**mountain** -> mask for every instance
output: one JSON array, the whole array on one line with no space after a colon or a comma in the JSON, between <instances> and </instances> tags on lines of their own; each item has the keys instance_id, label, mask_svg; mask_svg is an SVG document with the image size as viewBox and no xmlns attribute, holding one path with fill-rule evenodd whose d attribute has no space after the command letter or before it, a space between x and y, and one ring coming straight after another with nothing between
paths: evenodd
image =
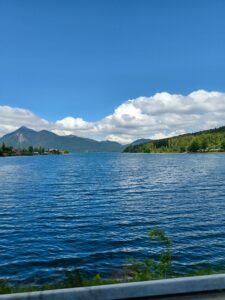
<instances>
[{"instance_id":1,"label":"mountain","mask_svg":"<svg viewBox=\"0 0 225 300\"><path fill-rule=\"evenodd\" d=\"M153 140L149 139L141 138L143 139L138 139L131 143L130 145L135 146L136 145L140 145L151 141Z\"/></svg>"},{"instance_id":2,"label":"mountain","mask_svg":"<svg viewBox=\"0 0 225 300\"><path fill-rule=\"evenodd\" d=\"M116 142L108 141L101 141L101 142L91 139L86 138L78 137L74 135L64 136L60 136L47 130L43 130L38 132L31 129L24 127L22 127L11 133L7 134L0 139L0 144L4 143L8 146L12 146L16 148L28 148L29 146L38 147L42 147L46 149L52 148L68 150L72 152L123 152L124 146Z\"/></svg>"},{"instance_id":3,"label":"mountain","mask_svg":"<svg viewBox=\"0 0 225 300\"><path fill-rule=\"evenodd\" d=\"M169 138L159 139L161 140L155 140L142 144L136 145L132 144L125 148L123 152L128 152L159 153L168 153L175 152L173 153L196 152L225 152L225 126L222 127L188 134L186 134Z\"/></svg>"}]
</instances>

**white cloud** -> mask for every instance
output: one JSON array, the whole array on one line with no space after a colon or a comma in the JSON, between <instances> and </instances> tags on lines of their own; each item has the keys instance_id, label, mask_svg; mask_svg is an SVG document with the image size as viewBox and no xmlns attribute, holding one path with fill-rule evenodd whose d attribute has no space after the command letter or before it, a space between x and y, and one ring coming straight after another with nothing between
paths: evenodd
<instances>
[{"instance_id":1,"label":"white cloud","mask_svg":"<svg viewBox=\"0 0 225 300\"><path fill-rule=\"evenodd\" d=\"M0 106L0 135L10 132L23 125L37 130L46 129L62 135L72 134L85 137L94 138L101 140L106 139L127 143L139 138L154 138L156 139L179 134L212 128L225 125L225 93L217 92L209 92L202 90L192 92L186 96L179 94L170 94L166 92L158 93L149 97L139 97L133 100L129 100L118 106L112 114L96 122L89 122L77 117L66 117L55 122L49 122L39 117L28 110L6 106Z\"/></svg>"},{"instance_id":2,"label":"white cloud","mask_svg":"<svg viewBox=\"0 0 225 300\"><path fill-rule=\"evenodd\" d=\"M1 136L12 131L16 130L18 127L25 126L38 130L48 128L49 124L49 122L39 117L32 112L28 110L20 108L15 108L8 106L1 106L0 104L0 136Z\"/></svg>"},{"instance_id":3,"label":"white cloud","mask_svg":"<svg viewBox=\"0 0 225 300\"><path fill-rule=\"evenodd\" d=\"M67 117L63 119L55 122L56 126L58 126L60 128L70 129L74 130L75 129L84 130L91 129L92 126L91 123L89 123L85 121L81 118L79 118Z\"/></svg>"}]
</instances>

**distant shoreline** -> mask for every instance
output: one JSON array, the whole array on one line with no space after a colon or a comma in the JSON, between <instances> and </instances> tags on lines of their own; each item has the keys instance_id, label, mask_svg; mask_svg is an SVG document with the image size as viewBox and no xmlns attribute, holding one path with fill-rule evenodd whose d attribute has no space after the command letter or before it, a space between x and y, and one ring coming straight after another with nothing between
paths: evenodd
<instances>
[{"instance_id":1,"label":"distant shoreline","mask_svg":"<svg viewBox=\"0 0 225 300\"><path fill-rule=\"evenodd\" d=\"M163 155L168 154L177 154L181 155L192 154L225 154L225 151L207 151L203 152L123 152L121 153L136 154L159 154Z\"/></svg>"},{"instance_id":2,"label":"distant shoreline","mask_svg":"<svg viewBox=\"0 0 225 300\"><path fill-rule=\"evenodd\" d=\"M44 156L59 155L66 155L69 153L57 153L53 154L55 153L43 154L31 154L28 153L24 154L0 154L0 157L14 157L29 156Z\"/></svg>"},{"instance_id":3,"label":"distant shoreline","mask_svg":"<svg viewBox=\"0 0 225 300\"><path fill-rule=\"evenodd\" d=\"M15 148L11 146L7 146L3 143L1 147L0 148L0 157L20 156L30 156L49 155L58 155L67 154L70 152L66 150L65 150L50 148L52 149L47 149L40 147L36 148L31 146L28 148Z\"/></svg>"}]
</instances>

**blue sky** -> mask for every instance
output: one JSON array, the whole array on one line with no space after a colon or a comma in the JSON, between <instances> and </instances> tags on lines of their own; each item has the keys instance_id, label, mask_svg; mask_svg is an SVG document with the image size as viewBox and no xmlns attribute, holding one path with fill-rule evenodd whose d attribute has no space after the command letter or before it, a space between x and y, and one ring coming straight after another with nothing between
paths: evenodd
<instances>
[{"instance_id":1,"label":"blue sky","mask_svg":"<svg viewBox=\"0 0 225 300\"><path fill-rule=\"evenodd\" d=\"M162 91L185 94L197 89L216 90L224 90L225 78L225 1L202 0L198 1L122 0L95 1L45 0L34 1L30 0L0 0L0 103L27 108L46 118L54 120L72 113L91 121L97 120L112 112L115 107L125 100L143 95L147 96Z\"/></svg>"},{"instance_id":2,"label":"blue sky","mask_svg":"<svg viewBox=\"0 0 225 300\"><path fill-rule=\"evenodd\" d=\"M0 104L29 110L51 122L70 116L92 122L100 120L106 116L112 114L117 107L128 99L134 99L140 96L150 96L160 92L186 95L198 89L221 91L225 91L225 0L191 0L187 1L177 0L81 0L0 0Z\"/></svg>"}]
</instances>

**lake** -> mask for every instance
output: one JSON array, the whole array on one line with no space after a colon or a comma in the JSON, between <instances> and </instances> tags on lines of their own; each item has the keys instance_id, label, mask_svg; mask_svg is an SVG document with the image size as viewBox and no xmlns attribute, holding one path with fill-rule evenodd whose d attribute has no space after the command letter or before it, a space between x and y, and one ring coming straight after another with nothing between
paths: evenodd
<instances>
[{"instance_id":1,"label":"lake","mask_svg":"<svg viewBox=\"0 0 225 300\"><path fill-rule=\"evenodd\" d=\"M173 242L173 269L179 271L186 271L210 264L214 266L223 265L225 261L225 154L151 154L95 153L53 156L9 157L0 158L0 278L6 278L12 281L37 282L53 281L63 276L65 270L80 269L91 274L101 273L108 274L115 272L132 257L141 258L151 255L156 255L160 250L160 246L150 241L147 234L155 226L165 230Z\"/></svg>"}]
</instances>

